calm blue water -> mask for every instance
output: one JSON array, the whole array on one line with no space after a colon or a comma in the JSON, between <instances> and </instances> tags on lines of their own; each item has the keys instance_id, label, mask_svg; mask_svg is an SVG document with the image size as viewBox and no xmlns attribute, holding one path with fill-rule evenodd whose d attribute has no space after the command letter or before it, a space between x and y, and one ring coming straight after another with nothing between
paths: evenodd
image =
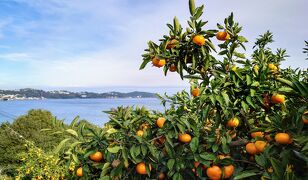
<instances>
[{"instance_id":1,"label":"calm blue water","mask_svg":"<svg viewBox=\"0 0 308 180\"><path fill-rule=\"evenodd\" d=\"M153 98L126 98L124 99L57 99L35 100L13 101L0 101L0 122L4 122L7 121L12 122L14 118L27 113L31 109L43 109L47 110L51 112L59 119L65 119L65 122L70 123L78 114L81 119L85 119L89 121L94 124L101 126L108 121L108 115L102 112L119 106L127 106L131 105L140 106L144 106L152 110L157 110L162 111L163 107L160 103L159 99Z\"/></svg>"}]
</instances>

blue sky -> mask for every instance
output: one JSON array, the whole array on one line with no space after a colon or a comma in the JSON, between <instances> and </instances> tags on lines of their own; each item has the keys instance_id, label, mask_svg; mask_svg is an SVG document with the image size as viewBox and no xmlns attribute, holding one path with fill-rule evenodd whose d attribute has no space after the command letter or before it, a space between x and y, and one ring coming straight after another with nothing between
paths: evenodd
<instances>
[{"instance_id":1,"label":"blue sky","mask_svg":"<svg viewBox=\"0 0 308 180\"><path fill-rule=\"evenodd\" d=\"M83 87L88 88L112 86L132 86L136 87L161 86L183 86L187 84L174 74L164 77L159 69L149 67L142 71L137 70L142 60L141 56L148 40L157 40L168 30L165 24L172 21L173 16L179 17L182 26L186 26L186 20L189 16L188 7L188 0L93 0L0 0L0 88L17 88L28 87L51 88L65 87L70 88ZM243 35L249 39L248 50L252 47L255 38L267 30L273 31L275 41L271 47L276 48L286 48L290 58L282 64L283 68L288 66L306 68L308 64L302 51L304 40L308 40L308 24L304 22L308 14L308 1L304 0L291 1L287 0L263 0L255 1L239 0L235 1L225 0L206 1L202 0L196 0L197 5L205 3L206 9L203 17L209 21L208 28L215 28L216 22L222 22L231 12L235 12L235 18L243 27Z\"/></svg>"}]
</instances>

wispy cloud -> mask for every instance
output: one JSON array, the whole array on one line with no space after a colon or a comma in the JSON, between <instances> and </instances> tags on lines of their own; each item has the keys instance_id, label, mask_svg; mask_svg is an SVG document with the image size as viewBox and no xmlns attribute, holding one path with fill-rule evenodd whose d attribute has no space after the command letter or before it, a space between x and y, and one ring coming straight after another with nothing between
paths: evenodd
<instances>
[{"instance_id":1,"label":"wispy cloud","mask_svg":"<svg viewBox=\"0 0 308 180\"><path fill-rule=\"evenodd\" d=\"M158 39L167 31L166 22L170 22L175 14L184 25L189 14L186 0L172 0L168 1L162 0L153 1L129 0L94 0L90 1L78 0L71 1L55 0L16 0L1 2L6 6L5 13L0 13L0 18L11 20L6 22L0 21L0 36L4 36L0 40L0 59L4 62L23 62L26 76L32 78L32 83L24 80L24 74L19 73L20 68L12 69L9 73L13 83L20 78L20 84L27 86L27 82L39 86L113 86L117 85L136 86L180 86L185 84L174 74L164 78L160 70L155 68L148 68L144 71L137 71L141 60L141 56L148 40ZM308 67L301 52L308 25L299 20L308 15L304 7L308 5L307 1L301 0L294 2L282 0L248 2L244 0L239 0L235 3L225 0L211 2L206 2L204 17L210 21L206 28L214 28L219 20L221 22L233 10L237 18L244 27L243 33L251 41L260 34L269 29L273 31L277 40L272 46L276 48L278 44L287 49L294 59L292 63L285 63L284 66L292 65ZM199 5L205 1L196 0ZM247 46L252 47L252 43Z\"/></svg>"},{"instance_id":2,"label":"wispy cloud","mask_svg":"<svg viewBox=\"0 0 308 180\"><path fill-rule=\"evenodd\" d=\"M24 61L28 62L33 60L28 54L24 53L9 53L7 54L0 54L0 60L3 59L3 60L18 61Z\"/></svg>"}]
</instances>

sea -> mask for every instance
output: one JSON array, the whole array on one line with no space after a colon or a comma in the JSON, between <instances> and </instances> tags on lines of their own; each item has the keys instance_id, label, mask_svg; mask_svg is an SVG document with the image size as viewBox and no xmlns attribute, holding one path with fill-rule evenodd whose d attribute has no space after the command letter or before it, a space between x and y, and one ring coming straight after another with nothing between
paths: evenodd
<instances>
[{"instance_id":1,"label":"sea","mask_svg":"<svg viewBox=\"0 0 308 180\"><path fill-rule=\"evenodd\" d=\"M156 98L120 98L118 99L55 99L33 100L22 100L0 101L0 122L12 122L16 118L21 115L26 114L29 110L34 109L42 109L50 111L53 115L67 123L69 123L77 116L90 122L96 125L101 126L108 121L108 115L103 112L119 106L137 106L141 107L144 106L152 110L156 110L161 111L165 108L160 104L160 100Z\"/></svg>"},{"instance_id":2,"label":"sea","mask_svg":"<svg viewBox=\"0 0 308 180\"><path fill-rule=\"evenodd\" d=\"M164 111L164 108L161 102L158 98L116 98L114 99L54 99L32 100L18 100L0 101L0 123L5 122L11 122L19 116L26 114L29 110L34 109L42 109L50 111L57 119L64 120L65 123L69 123L77 116L99 126L103 126L109 120L107 114L103 112L119 106L137 106L141 107L144 106L151 110ZM168 95L173 94L182 89L180 88L170 89L169 87L168 91ZM156 92L160 90L151 89L153 90L147 89L147 92ZM125 90L121 92L128 92L133 89ZM162 95L164 93L158 92Z\"/></svg>"}]
</instances>

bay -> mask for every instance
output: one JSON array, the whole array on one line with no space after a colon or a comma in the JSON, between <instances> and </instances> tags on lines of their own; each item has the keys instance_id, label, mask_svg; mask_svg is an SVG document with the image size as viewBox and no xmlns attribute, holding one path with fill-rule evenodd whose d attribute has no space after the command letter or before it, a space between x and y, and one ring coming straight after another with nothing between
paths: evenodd
<instances>
[{"instance_id":1,"label":"bay","mask_svg":"<svg viewBox=\"0 0 308 180\"><path fill-rule=\"evenodd\" d=\"M79 115L80 119L84 119L96 125L101 126L108 121L108 115L101 111L106 111L119 106L144 106L149 109L163 111L164 107L160 104L160 100L156 98L126 98L122 99L121 98L117 99L55 99L33 100L22 100L4 101L0 101L0 122L12 122L16 118L21 115L26 114L29 110L34 109L42 109L50 111L51 113L59 119L64 119L65 123L70 123L75 117Z\"/></svg>"}]
</instances>

